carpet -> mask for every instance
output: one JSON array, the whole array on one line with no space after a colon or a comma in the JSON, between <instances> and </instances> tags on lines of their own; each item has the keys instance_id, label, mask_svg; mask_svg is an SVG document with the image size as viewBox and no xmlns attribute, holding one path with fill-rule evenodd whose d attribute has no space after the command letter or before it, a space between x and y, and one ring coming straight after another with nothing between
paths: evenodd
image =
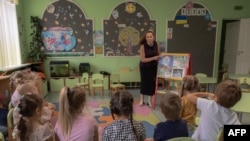
<instances>
[{"instance_id":1,"label":"carpet","mask_svg":"<svg viewBox=\"0 0 250 141\"><path fill-rule=\"evenodd\" d=\"M88 112L94 116L99 125L102 129L109 124L113 122L113 121L110 110L109 109L109 101L107 100L88 100L87 105L85 109L85 112ZM134 106L134 113L133 118L138 121L142 122L146 130L146 138L153 137L154 129L156 125L156 124L160 122L160 119L156 116L151 108L147 106L140 106L138 101L135 101ZM55 103L55 104L58 110L58 103ZM55 123L56 118L52 120ZM59 113L55 114L58 115L58 114Z\"/></svg>"}]
</instances>

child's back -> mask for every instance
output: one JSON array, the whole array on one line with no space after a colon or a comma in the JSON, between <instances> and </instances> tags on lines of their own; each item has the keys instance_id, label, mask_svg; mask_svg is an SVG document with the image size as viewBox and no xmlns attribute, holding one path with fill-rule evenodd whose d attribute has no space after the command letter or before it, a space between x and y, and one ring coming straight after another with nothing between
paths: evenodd
<instances>
[{"instance_id":1,"label":"child's back","mask_svg":"<svg viewBox=\"0 0 250 141\"><path fill-rule=\"evenodd\" d=\"M14 138L18 141L43 141L52 140L54 134L52 124L48 122L41 124L39 118L40 120L42 108L43 99L39 95L35 94L25 94L20 100L20 102L18 106L19 109L20 119L18 123L13 132L13 134Z\"/></svg>"},{"instance_id":2,"label":"child's back","mask_svg":"<svg viewBox=\"0 0 250 141\"><path fill-rule=\"evenodd\" d=\"M190 75L188 75L184 77L182 81L182 88L180 93L182 101L182 107L181 114L181 118L187 121L190 133L191 135L194 130L195 126L195 120L197 111L196 104L195 104L187 99L187 95L192 93L193 92L198 92L200 91L200 87L198 78L194 76Z\"/></svg>"},{"instance_id":3,"label":"child's back","mask_svg":"<svg viewBox=\"0 0 250 141\"><path fill-rule=\"evenodd\" d=\"M170 94L163 95L161 98L160 106L161 110L164 115L166 119L166 121L165 122L161 122L157 124L154 133L154 140L157 141L167 140L171 138L178 137L187 137L188 135L187 121L181 119L180 117L181 105L181 100L180 96L172 93L168 93Z\"/></svg>"},{"instance_id":4,"label":"child's back","mask_svg":"<svg viewBox=\"0 0 250 141\"><path fill-rule=\"evenodd\" d=\"M189 100L197 104L197 108L201 111L200 122L198 127L192 137L198 141L210 141L215 140L219 132L220 128L221 128L226 124L232 125L235 124L240 124L240 122L238 118L236 113L232 110L229 108L235 105L241 98L241 91L239 87L233 82L229 80L227 80L222 82L218 85L214 94L206 92L197 92L187 96ZM209 99L205 98L203 97L209 97ZM213 100L208 100L211 99Z\"/></svg>"},{"instance_id":5,"label":"child's back","mask_svg":"<svg viewBox=\"0 0 250 141\"><path fill-rule=\"evenodd\" d=\"M122 92L118 92L113 95L112 96L110 102L110 107L112 116L115 121L109 125L105 127L103 133L102 137L102 141L144 141L144 140L146 136L145 129L142 123L137 121L133 120L133 97L129 92L125 91L120 91Z\"/></svg>"},{"instance_id":6,"label":"child's back","mask_svg":"<svg viewBox=\"0 0 250 141\"><path fill-rule=\"evenodd\" d=\"M71 89L66 87L63 87L60 93L59 102L59 118L55 126L54 130L56 134L56 137L61 141L65 140L70 141L98 141L98 126L96 121L94 117L91 116L84 113L83 112L86 102L86 96L85 92L82 88L78 87L75 87Z\"/></svg>"}]
</instances>

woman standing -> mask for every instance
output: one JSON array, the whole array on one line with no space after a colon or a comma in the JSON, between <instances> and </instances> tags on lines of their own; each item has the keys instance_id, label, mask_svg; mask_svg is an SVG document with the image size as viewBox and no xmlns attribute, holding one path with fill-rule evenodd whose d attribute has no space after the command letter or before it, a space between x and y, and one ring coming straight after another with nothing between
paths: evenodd
<instances>
[{"instance_id":1,"label":"woman standing","mask_svg":"<svg viewBox=\"0 0 250 141\"><path fill-rule=\"evenodd\" d=\"M148 104L151 108L152 106L151 101L153 94L154 96L155 90L156 81L157 69L158 60L160 57L160 50L158 45L156 41L155 40L154 35L152 31L148 31L142 38L140 42L140 72L141 78L140 97L140 101L139 105L143 105L144 103L144 95L147 95L148 97Z\"/></svg>"}]
</instances>

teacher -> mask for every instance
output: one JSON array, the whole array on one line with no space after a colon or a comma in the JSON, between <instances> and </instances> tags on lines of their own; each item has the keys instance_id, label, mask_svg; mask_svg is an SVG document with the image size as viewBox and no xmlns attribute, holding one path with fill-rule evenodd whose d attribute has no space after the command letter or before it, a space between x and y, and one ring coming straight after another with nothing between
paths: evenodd
<instances>
[{"instance_id":1,"label":"teacher","mask_svg":"<svg viewBox=\"0 0 250 141\"><path fill-rule=\"evenodd\" d=\"M144 101L144 95L147 95L148 97L148 103L147 103L149 107L152 107L151 100L155 92L156 80L157 70L158 60L160 57L160 49L156 41L155 42L155 37L153 31L147 31L140 41L140 65L139 63L140 69L141 82L140 93L140 101L139 105L141 106L145 104Z\"/></svg>"}]
</instances>

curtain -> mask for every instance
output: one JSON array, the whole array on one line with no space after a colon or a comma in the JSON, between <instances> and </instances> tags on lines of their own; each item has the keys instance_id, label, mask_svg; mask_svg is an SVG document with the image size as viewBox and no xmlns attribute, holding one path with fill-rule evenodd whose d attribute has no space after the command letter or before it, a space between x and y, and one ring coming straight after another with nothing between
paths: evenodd
<instances>
[{"instance_id":1,"label":"curtain","mask_svg":"<svg viewBox=\"0 0 250 141\"><path fill-rule=\"evenodd\" d=\"M0 69L3 68L19 65L21 64L20 46L19 41L18 29L17 20L16 9L16 5L8 1L4 0L0 0ZM11 0L14 1L16 0Z\"/></svg>"},{"instance_id":2,"label":"curtain","mask_svg":"<svg viewBox=\"0 0 250 141\"><path fill-rule=\"evenodd\" d=\"M7 0L10 2L14 4L18 5L18 0Z\"/></svg>"}]
</instances>

